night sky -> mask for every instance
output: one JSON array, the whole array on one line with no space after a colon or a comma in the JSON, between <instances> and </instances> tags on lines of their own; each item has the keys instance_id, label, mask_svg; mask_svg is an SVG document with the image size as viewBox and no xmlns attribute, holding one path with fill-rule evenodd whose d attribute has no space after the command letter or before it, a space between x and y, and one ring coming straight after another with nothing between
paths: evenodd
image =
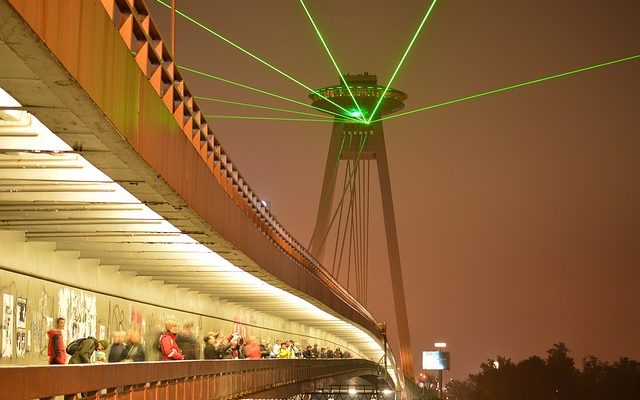
<instances>
[{"instance_id":1,"label":"night sky","mask_svg":"<svg viewBox=\"0 0 640 400\"><path fill-rule=\"evenodd\" d=\"M517 361L534 354L544 356L554 342L565 341L579 364L587 353L609 361L625 355L640 360L640 111L640 58L623 63L384 122L414 356L417 370L422 350L431 350L434 341L447 341L453 368L444 378L464 378L478 369L480 363L501 354ZM492 0L439 0L392 86L408 93L407 110L617 59L640 54L640 1L552 0L526 1ZM215 133L255 192L272 203L272 212L301 243L308 243L314 226L331 127L330 123L208 119ZM309 86L318 87L338 84L338 77L298 0L240 1L178 0L178 8ZM377 73L379 84L386 84L430 3L412 0L393 1L307 0L307 4L343 73ZM176 57L177 63L305 102L309 92L178 16ZM389 322L392 345L397 342L380 204L372 205L372 240L367 305L377 320ZM183 72L192 94L304 111L312 110ZM198 100L199 107L209 114L255 116L302 117ZM169 39L169 11L154 0L146 0L164 38Z\"/></svg>"}]
</instances>

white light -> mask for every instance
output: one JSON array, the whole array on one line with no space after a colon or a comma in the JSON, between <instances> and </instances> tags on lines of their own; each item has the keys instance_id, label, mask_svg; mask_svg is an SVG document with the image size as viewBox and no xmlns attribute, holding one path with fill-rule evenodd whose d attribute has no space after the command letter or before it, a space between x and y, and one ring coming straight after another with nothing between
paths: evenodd
<instances>
[{"instance_id":1,"label":"white light","mask_svg":"<svg viewBox=\"0 0 640 400\"><path fill-rule=\"evenodd\" d=\"M0 106L7 107L21 107L22 105L14 98L7 92L4 89L0 88Z\"/></svg>"},{"instance_id":2,"label":"white light","mask_svg":"<svg viewBox=\"0 0 640 400\"><path fill-rule=\"evenodd\" d=\"M348 394L349 394L353 396L357 394L357 390L354 388L349 388L348 390Z\"/></svg>"},{"instance_id":3,"label":"white light","mask_svg":"<svg viewBox=\"0 0 640 400\"><path fill-rule=\"evenodd\" d=\"M497 361L495 361L494 360L493 365L496 368L494 369L499 369L500 363Z\"/></svg>"},{"instance_id":4,"label":"white light","mask_svg":"<svg viewBox=\"0 0 640 400\"><path fill-rule=\"evenodd\" d=\"M438 342L434 343L434 345L436 348L444 348L448 345L444 342Z\"/></svg>"},{"instance_id":5,"label":"white light","mask_svg":"<svg viewBox=\"0 0 640 400\"><path fill-rule=\"evenodd\" d=\"M20 110L2 109L0 112L0 120L11 121L19 121L27 115L26 111ZM22 105L4 90L0 87L0 106L9 108L14 107L18 108Z\"/></svg>"},{"instance_id":6,"label":"white light","mask_svg":"<svg viewBox=\"0 0 640 400\"><path fill-rule=\"evenodd\" d=\"M53 133L34 116L23 110L0 109L0 127L3 131L12 133L12 135L4 136L0 137L0 148L14 150L38 150L61 151L70 151L73 149L61 139ZM0 107L21 107L21 104L0 86Z\"/></svg>"},{"instance_id":7,"label":"white light","mask_svg":"<svg viewBox=\"0 0 640 400\"><path fill-rule=\"evenodd\" d=\"M393 394L393 391L387 388L388 389L384 389L383 391L383 395L387 396L391 394L392 392Z\"/></svg>"}]
</instances>

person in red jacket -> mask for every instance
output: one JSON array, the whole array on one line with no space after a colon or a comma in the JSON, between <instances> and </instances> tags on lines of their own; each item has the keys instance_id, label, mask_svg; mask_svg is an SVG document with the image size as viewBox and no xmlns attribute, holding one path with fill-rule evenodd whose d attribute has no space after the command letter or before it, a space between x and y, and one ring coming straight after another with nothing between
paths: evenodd
<instances>
[{"instance_id":1,"label":"person in red jacket","mask_svg":"<svg viewBox=\"0 0 640 400\"><path fill-rule=\"evenodd\" d=\"M48 345L48 360L49 364L66 364L67 358L66 350L62 334L62 332L65 328L66 321L65 318L60 317L56 319L56 328L52 329L47 332L49 338Z\"/></svg>"},{"instance_id":2,"label":"person in red jacket","mask_svg":"<svg viewBox=\"0 0 640 400\"><path fill-rule=\"evenodd\" d=\"M165 331L161 336L160 341L162 357L162 361L175 360L182 360L185 358L182 354L180 349L177 344L176 339L178 327L176 322L168 319L165 323Z\"/></svg>"}]
</instances>

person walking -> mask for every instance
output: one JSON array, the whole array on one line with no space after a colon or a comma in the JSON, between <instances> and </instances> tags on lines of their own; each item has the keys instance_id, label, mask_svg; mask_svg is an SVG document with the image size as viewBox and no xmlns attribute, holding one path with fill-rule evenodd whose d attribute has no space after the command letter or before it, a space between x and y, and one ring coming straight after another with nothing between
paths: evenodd
<instances>
[{"instance_id":1,"label":"person walking","mask_svg":"<svg viewBox=\"0 0 640 400\"><path fill-rule=\"evenodd\" d=\"M112 343L108 352L108 363L121 362L126 357L125 348L125 339L126 333L123 331L117 331L113 333Z\"/></svg>"},{"instance_id":2,"label":"person walking","mask_svg":"<svg viewBox=\"0 0 640 400\"><path fill-rule=\"evenodd\" d=\"M196 338L194 330L194 325L192 322L188 322L183 325L182 332L177 334L176 341L178 346L182 351L185 360L196 360L200 358L200 348L198 340Z\"/></svg>"}]
</instances>

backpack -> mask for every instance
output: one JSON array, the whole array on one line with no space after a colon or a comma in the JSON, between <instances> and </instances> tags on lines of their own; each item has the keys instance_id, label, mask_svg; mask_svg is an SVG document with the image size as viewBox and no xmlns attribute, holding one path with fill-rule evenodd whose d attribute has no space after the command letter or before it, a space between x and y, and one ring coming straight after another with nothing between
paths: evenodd
<instances>
[{"instance_id":1,"label":"backpack","mask_svg":"<svg viewBox=\"0 0 640 400\"><path fill-rule=\"evenodd\" d=\"M84 338L80 338L73 341L67 345L66 349L66 353L70 355L74 355L77 351L84 340Z\"/></svg>"},{"instance_id":2,"label":"backpack","mask_svg":"<svg viewBox=\"0 0 640 400\"><path fill-rule=\"evenodd\" d=\"M157 340L156 341L156 348L162 355L163 351L162 344L162 339L164 335L164 332L161 332L159 335Z\"/></svg>"}]
</instances>

